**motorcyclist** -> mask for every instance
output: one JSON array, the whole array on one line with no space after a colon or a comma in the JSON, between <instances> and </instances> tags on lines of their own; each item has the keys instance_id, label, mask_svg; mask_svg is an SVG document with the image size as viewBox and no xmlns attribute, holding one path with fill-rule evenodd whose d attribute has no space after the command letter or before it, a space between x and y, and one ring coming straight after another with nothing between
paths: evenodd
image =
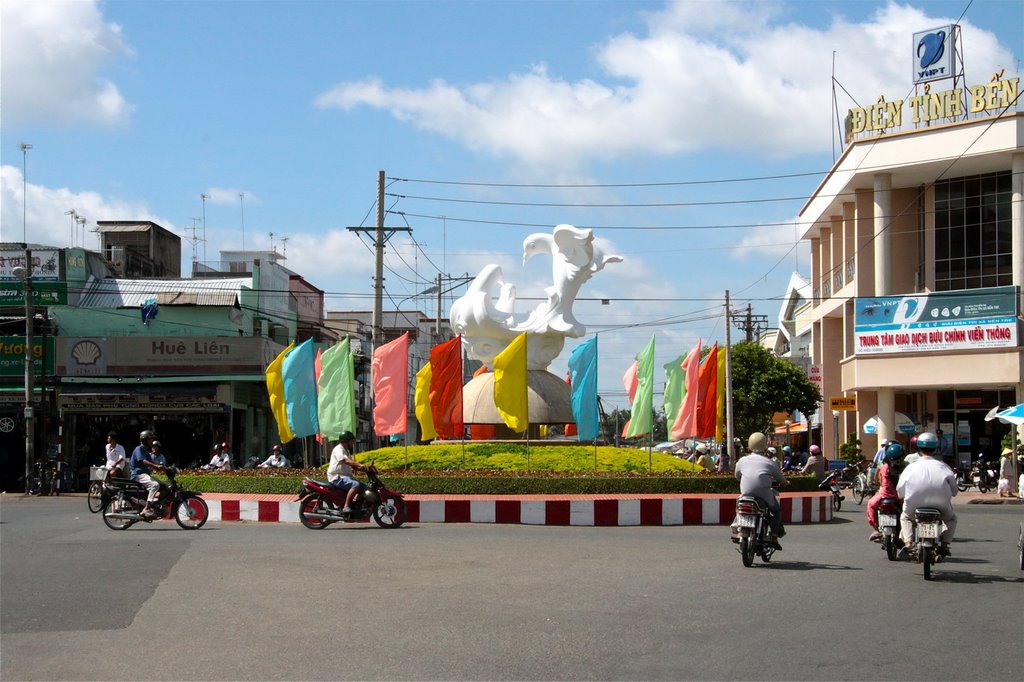
<instances>
[{"instance_id":1,"label":"motorcyclist","mask_svg":"<svg viewBox=\"0 0 1024 682\"><path fill-rule=\"evenodd\" d=\"M952 497L957 494L956 477L952 469L936 456L939 446L939 438L934 432L924 432L918 436L917 445L921 457L905 468L899 478L896 488L898 496L904 500L901 518L901 535L905 546L910 546L913 532L912 520L915 510L921 507L929 507L939 510L946 527L941 536L940 555L950 556L949 546L954 536L957 523L957 518L952 508Z\"/></svg>"},{"instance_id":2,"label":"motorcyclist","mask_svg":"<svg viewBox=\"0 0 1024 682\"><path fill-rule=\"evenodd\" d=\"M366 470L366 466L358 463L351 456L355 446L355 438L351 432L347 431L339 435L338 442L333 450L327 472L328 479L333 486L346 491L346 497L342 514L348 514L352 513L351 504L363 484L352 478L353 470L362 472Z\"/></svg>"},{"instance_id":3,"label":"motorcyclist","mask_svg":"<svg viewBox=\"0 0 1024 682\"><path fill-rule=\"evenodd\" d=\"M151 470L165 471L166 467L151 461L151 452L152 444L156 437L154 432L150 430L145 430L140 433L140 445L135 448L129 461L130 473L133 481L140 483L148 492L146 503L140 514L144 517L153 517L155 513L151 506L157 499L159 495L160 483L150 475Z\"/></svg>"},{"instance_id":4,"label":"motorcyclist","mask_svg":"<svg viewBox=\"0 0 1024 682\"><path fill-rule=\"evenodd\" d=\"M808 460L800 471L799 474L809 474L814 475L816 482L819 483L826 477L825 465L825 461L822 455L820 447L815 444L810 446Z\"/></svg>"},{"instance_id":5,"label":"motorcyclist","mask_svg":"<svg viewBox=\"0 0 1024 682\"><path fill-rule=\"evenodd\" d=\"M106 458L104 467L105 471L104 476L104 481L109 482L110 477L126 475L125 469L127 465L125 450L118 442L118 434L114 431L110 431L107 435L107 442L105 448L105 452Z\"/></svg>"},{"instance_id":6,"label":"motorcyclist","mask_svg":"<svg viewBox=\"0 0 1024 682\"><path fill-rule=\"evenodd\" d=\"M288 467L290 464L287 458L284 456L282 446L279 444L275 444L272 448L272 453L265 461L258 465L258 468L279 468Z\"/></svg>"},{"instance_id":7,"label":"motorcyclist","mask_svg":"<svg viewBox=\"0 0 1024 682\"><path fill-rule=\"evenodd\" d=\"M785 445L782 449L783 464L782 467L784 471L792 469L796 467L797 463L795 460L795 454L793 448L789 445Z\"/></svg>"},{"instance_id":8,"label":"motorcyclist","mask_svg":"<svg viewBox=\"0 0 1024 682\"><path fill-rule=\"evenodd\" d=\"M899 443L892 442L888 445L879 470L880 487L878 491L868 502L866 513L868 522L873 531L869 537L870 541L879 541L882 537L878 527L877 511L884 497L898 497L896 486L904 466L905 450Z\"/></svg>"},{"instance_id":9,"label":"motorcyclist","mask_svg":"<svg viewBox=\"0 0 1024 682\"><path fill-rule=\"evenodd\" d=\"M761 499L768 506L770 523L773 534L772 543L776 550L782 549L778 540L785 535L776 487L786 484L786 479L777 462L771 459L766 451L767 439L763 433L755 432L748 438L748 448L751 454L738 460L735 469L735 477L740 482L740 495L749 495Z\"/></svg>"}]
</instances>

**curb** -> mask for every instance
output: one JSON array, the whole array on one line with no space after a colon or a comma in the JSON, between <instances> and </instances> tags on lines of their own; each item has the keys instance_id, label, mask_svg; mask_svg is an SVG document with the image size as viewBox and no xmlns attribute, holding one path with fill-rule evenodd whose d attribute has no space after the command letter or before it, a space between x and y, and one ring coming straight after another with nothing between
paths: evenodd
<instances>
[{"instance_id":1,"label":"curb","mask_svg":"<svg viewBox=\"0 0 1024 682\"><path fill-rule=\"evenodd\" d=\"M499 499L483 496L410 496L405 497L408 507L408 523L476 523L575 526L640 526L729 525L735 516L735 495L683 495L658 497L612 496L589 497L583 496L559 497L555 496L507 497ZM210 521L234 521L298 523L298 502L293 500L246 498L242 496L203 494L210 510ZM831 493L784 493L781 502L784 523L818 523L832 521Z\"/></svg>"}]
</instances>

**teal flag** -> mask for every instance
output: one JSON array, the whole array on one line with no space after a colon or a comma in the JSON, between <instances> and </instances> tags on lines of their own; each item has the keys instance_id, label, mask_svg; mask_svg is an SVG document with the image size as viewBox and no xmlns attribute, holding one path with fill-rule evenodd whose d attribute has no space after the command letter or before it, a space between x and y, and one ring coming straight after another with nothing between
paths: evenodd
<instances>
[{"instance_id":1,"label":"teal flag","mask_svg":"<svg viewBox=\"0 0 1024 682\"><path fill-rule=\"evenodd\" d=\"M595 439L599 433L599 419L597 383L598 379L598 351L597 336L575 348L568 359L571 387L571 408L577 428L577 439L582 441Z\"/></svg>"},{"instance_id":2,"label":"teal flag","mask_svg":"<svg viewBox=\"0 0 1024 682\"><path fill-rule=\"evenodd\" d=\"M354 358L350 350L350 339L347 337L342 341L321 354L321 372L319 380L318 411L320 433L332 440L336 440L342 432L349 431L354 434L357 430L355 403Z\"/></svg>"},{"instance_id":3,"label":"teal flag","mask_svg":"<svg viewBox=\"0 0 1024 682\"><path fill-rule=\"evenodd\" d=\"M315 373L315 356L312 339L308 339L293 349L284 359L282 366L282 375L287 418L290 429L296 437L315 435L319 432L317 389Z\"/></svg>"}]
</instances>

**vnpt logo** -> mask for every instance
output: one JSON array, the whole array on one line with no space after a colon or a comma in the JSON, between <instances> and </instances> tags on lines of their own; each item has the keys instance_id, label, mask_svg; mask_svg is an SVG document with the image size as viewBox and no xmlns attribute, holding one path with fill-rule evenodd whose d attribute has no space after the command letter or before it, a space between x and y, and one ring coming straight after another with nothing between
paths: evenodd
<instances>
[{"instance_id":1,"label":"vnpt logo","mask_svg":"<svg viewBox=\"0 0 1024 682\"><path fill-rule=\"evenodd\" d=\"M916 51L919 62L919 69L918 76L922 77L938 75L945 71L945 67L929 69L929 67L940 61L945 54L946 31L940 30L922 36L917 45Z\"/></svg>"}]
</instances>

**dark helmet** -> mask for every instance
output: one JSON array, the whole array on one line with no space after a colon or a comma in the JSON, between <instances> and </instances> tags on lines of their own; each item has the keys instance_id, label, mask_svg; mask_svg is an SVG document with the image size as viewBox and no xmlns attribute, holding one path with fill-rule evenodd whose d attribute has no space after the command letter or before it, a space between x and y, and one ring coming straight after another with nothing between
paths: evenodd
<instances>
[{"instance_id":1,"label":"dark helmet","mask_svg":"<svg viewBox=\"0 0 1024 682\"><path fill-rule=\"evenodd\" d=\"M810 454L820 454L821 450L819 446L817 445L811 445L809 449Z\"/></svg>"},{"instance_id":2,"label":"dark helmet","mask_svg":"<svg viewBox=\"0 0 1024 682\"><path fill-rule=\"evenodd\" d=\"M939 446L938 436L932 432L923 432L917 436L917 446L918 450L924 453L928 453L935 452Z\"/></svg>"},{"instance_id":3,"label":"dark helmet","mask_svg":"<svg viewBox=\"0 0 1024 682\"><path fill-rule=\"evenodd\" d=\"M906 453L902 445L894 442L888 445L885 451L884 461L889 462L896 462L901 460L905 457Z\"/></svg>"},{"instance_id":4,"label":"dark helmet","mask_svg":"<svg viewBox=\"0 0 1024 682\"><path fill-rule=\"evenodd\" d=\"M354 434L350 431L346 431L341 433L338 437L338 441L342 442L351 441L355 440Z\"/></svg>"},{"instance_id":5,"label":"dark helmet","mask_svg":"<svg viewBox=\"0 0 1024 682\"><path fill-rule=\"evenodd\" d=\"M793 453L793 449L791 446L787 445L782 448L783 453L791 454Z\"/></svg>"},{"instance_id":6,"label":"dark helmet","mask_svg":"<svg viewBox=\"0 0 1024 682\"><path fill-rule=\"evenodd\" d=\"M162 447L162 446L161 442L157 440L153 440L151 444L153 446L158 447Z\"/></svg>"},{"instance_id":7,"label":"dark helmet","mask_svg":"<svg viewBox=\"0 0 1024 682\"><path fill-rule=\"evenodd\" d=\"M139 435L140 441L153 440L156 438L156 434L151 430L143 430Z\"/></svg>"}]
</instances>

